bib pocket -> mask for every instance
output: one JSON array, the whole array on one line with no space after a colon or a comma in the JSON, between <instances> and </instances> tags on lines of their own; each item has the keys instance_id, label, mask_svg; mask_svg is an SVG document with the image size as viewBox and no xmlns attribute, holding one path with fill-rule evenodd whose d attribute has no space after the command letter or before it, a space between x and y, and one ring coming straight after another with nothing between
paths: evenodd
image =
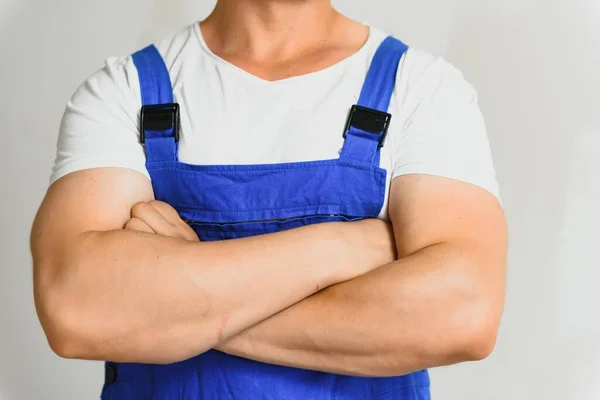
<instances>
[{"instance_id":1,"label":"bib pocket","mask_svg":"<svg viewBox=\"0 0 600 400\"><path fill-rule=\"evenodd\" d=\"M364 219L367 217L338 214L321 214L319 215L305 215L264 220L241 221L231 222L207 222L184 219L194 230L202 241L223 240L233 238L246 237L259 235L297 228L303 226L320 223L331 222L351 222Z\"/></svg>"}]
</instances>

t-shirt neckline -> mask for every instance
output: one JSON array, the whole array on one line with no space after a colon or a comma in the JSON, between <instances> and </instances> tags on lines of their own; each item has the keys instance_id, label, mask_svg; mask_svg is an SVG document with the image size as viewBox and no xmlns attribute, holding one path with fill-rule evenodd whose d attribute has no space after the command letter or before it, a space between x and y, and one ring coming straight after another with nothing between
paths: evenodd
<instances>
[{"instance_id":1,"label":"t-shirt neckline","mask_svg":"<svg viewBox=\"0 0 600 400\"><path fill-rule=\"evenodd\" d=\"M244 79L251 80L266 85L278 85L295 82L302 81L316 77L321 78L337 72L341 70L356 59L360 58L363 53L367 52L376 36L373 28L367 21L362 24L368 27L368 35L367 39L359 49L345 58L327 67L320 70L304 74L292 76L272 81L261 78L233 64L212 52L205 41L200 26L200 21L196 21L193 25L194 33L203 51L210 57L220 64L225 66L234 71Z\"/></svg>"}]
</instances>

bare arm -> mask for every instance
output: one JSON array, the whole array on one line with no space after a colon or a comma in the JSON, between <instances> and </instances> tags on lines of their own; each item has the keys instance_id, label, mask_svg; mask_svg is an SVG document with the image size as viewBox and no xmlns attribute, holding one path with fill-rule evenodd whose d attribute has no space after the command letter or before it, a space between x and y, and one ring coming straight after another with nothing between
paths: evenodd
<instances>
[{"instance_id":1,"label":"bare arm","mask_svg":"<svg viewBox=\"0 0 600 400\"><path fill-rule=\"evenodd\" d=\"M380 376L400 375L427 368L484 358L492 351L503 307L507 237L504 217L497 200L485 190L462 182L433 176L411 175L395 178L391 188L390 213L400 259L350 281L332 286L220 344L217 348L228 353L270 363L351 375Z\"/></svg>"},{"instance_id":2,"label":"bare arm","mask_svg":"<svg viewBox=\"0 0 600 400\"><path fill-rule=\"evenodd\" d=\"M148 204L133 205L153 200L152 188L147 178L137 172L119 168L102 168L77 172L60 179L50 188L34 222L31 239L34 268L34 289L38 314L51 346L58 354L65 357L133 362L167 363L182 360L201 353L236 334L327 286L353 278L382 263L389 257L383 248L353 252L348 240L353 231L340 223L322 224L259 237L206 243L123 229L132 212L143 213Z\"/></svg>"}]
</instances>

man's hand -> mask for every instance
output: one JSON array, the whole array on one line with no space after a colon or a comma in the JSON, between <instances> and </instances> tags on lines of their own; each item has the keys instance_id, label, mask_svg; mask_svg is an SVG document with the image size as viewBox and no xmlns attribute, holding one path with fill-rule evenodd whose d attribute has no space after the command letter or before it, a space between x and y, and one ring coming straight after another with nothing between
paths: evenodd
<instances>
[{"instance_id":1,"label":"man's hand","mask_svg":"<svg viewBox=\"0 0 600 400\"><path fill-rule=\"evenodd\" d=\"M154 200L149 202L140 202L134 205L131 210L131 217L124 226L124 229L150 233L155 233L160 235L183 239L190 241L199 241L198 237L192 228L186 223L181 218L175 209L165 202Z\"/></svg>"}]
</instances>

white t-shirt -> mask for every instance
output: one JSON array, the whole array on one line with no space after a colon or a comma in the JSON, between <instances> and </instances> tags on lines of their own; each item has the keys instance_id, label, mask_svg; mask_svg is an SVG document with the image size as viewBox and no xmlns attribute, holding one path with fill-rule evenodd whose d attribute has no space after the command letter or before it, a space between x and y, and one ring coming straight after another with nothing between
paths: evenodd
<instances>
[{"instance_id":1,"label":"white t-shirt","mask_svg":"<svg viewBox=\"0 0 600 400\"><path fill-rule=\"evenodd\" d=\"M349 57L321 71L270 82L250 74L212 53L203 39L198 23L195 23L155 44L169 69L175 97L181 108L181 136L179 146L179 161L194 164L261 164L336 159L343 144L343 132L349 109L357 100L373 55L387 34L371 26L369 38L361 49ZM392 116L387 139L381 151L381 167L387 170L387 193L392 178L406 174L427 174L448 177L483 187L498 197L499 193L485 127L477 101L477 93L459 71L444 60L411 47L401 61L389 110ZM78 89L68 103L61 124L51 183L70 172L97 167L122 167L136 170L148 176L143 146L139 142L139 117L141 98L137 71L130 56L108 58L105 66L87 79ZM380 218L387 219L387 194Z\"/></svg>"}]
</instances>

